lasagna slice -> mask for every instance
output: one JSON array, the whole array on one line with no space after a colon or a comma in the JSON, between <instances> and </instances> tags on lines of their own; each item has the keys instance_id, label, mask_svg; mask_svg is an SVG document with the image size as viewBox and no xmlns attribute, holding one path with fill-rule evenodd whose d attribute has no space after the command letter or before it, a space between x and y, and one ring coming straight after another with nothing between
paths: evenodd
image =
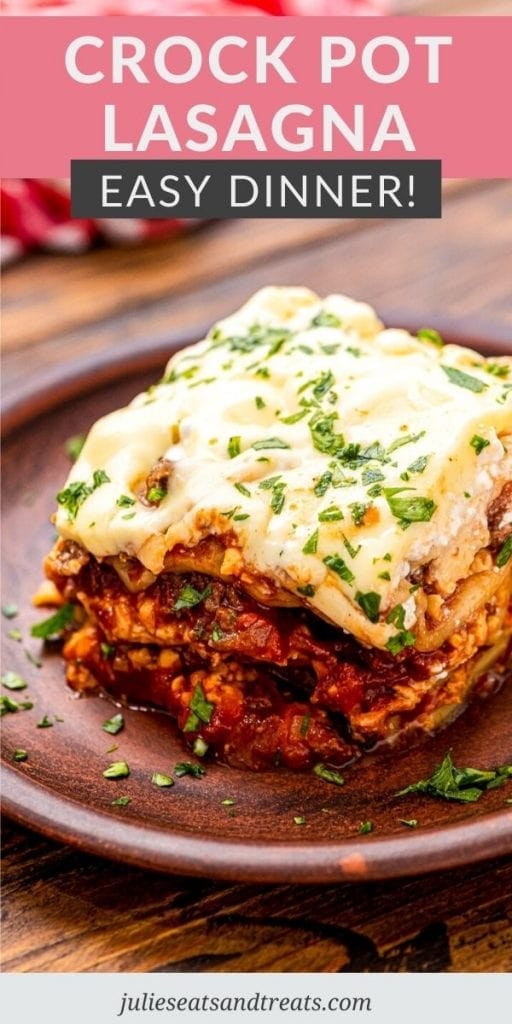
<instances>
[{"instance_id":1,"label":"lasagna slice","mask_svg":"<svg viewBox=\"0 0 512 1024\"><path fill-rule=\"evenodd\" d=\"M212 329L206 339L174 355L158 383L94 425L58 499L55 521L59 537L45 564L58 601L75 605L73 627L64 645L68 682L79 691L100 685L120 700L166 708L197 755L211 754L232 765L259 769L278 763L301 769L322 761L337 767L378 743L394 741L407 730L433 731L459 714L473 692L489 692L510 673L512 546L512 358L485 359L470 349L444 344L435 331L385 330L370 307L337 294L324 300L303 288L266 288Z\"/></svg>"}]
</instances>

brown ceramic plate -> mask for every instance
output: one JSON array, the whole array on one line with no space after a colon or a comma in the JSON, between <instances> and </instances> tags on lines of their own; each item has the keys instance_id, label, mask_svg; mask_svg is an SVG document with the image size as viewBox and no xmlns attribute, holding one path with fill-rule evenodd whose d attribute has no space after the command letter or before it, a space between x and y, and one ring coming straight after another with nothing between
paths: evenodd
<instances>
[{"instance_id":1,"label":"brown ceramic plate","mask_svg":"<svg viewBox=\"0 0 512 1024\"><path fill-rule=\"evenodd\" d=\"M7 409L4 460L3 566L4 602L16 602L20 614L13 620L2 619L3 667L21 673L30 687L13 698L34 700L34 708L6 715L3 720L3 804L6 815L49 836L110 857L153 869L238 880L270 882L331 882L337 879L389 878L463 864L512 851L512 808L504 805L511 788L488 791L477 804L461 805L418 797L396 798L397 790L429 774L450 747L456 763L486 767L505 762L512 754L512 685L484 703L476 703L445 732L413 750L373 757L346 771L343 789L310 776L279 770L258 775L209 764L204 779L181 778L172 789L157 789L150 781L155 769L168 774L185 753L170 719L161 713L126 710L126 728L115 739L101 730L101 723L114 712L111 703L100 697L77 698L67 689L58 649L41 651L39 642L30 638L30 625L41 617L31 606L31 597L41 579L41 562L53 539L49 516L69 466L63 444L70 435L85 431L98 416L120 405L156 378L169 353L169 346L161 344L132 358L84 366L73 376L58 370L22 404ZM108 763L118 757L130 763L130 778L108 782L101 774ZM370 819L375 827L371 835L358 835L359 824ZM13 752L19 748L29 751L26 763L14 763ZM112 800L123 794L132 798L128 806L112 806ZM419 828L410 830L399 819L419 819ZM54 724L49 729L36 726L45 714ZM479 349L496 353L500 346L480 343ZM21 641L7 635L14 628L22 631ZM116 753L106 753L112 741L119 743ZM294 817L305 817L305 824L295 825Z\"/></svg>"}]
</instances>

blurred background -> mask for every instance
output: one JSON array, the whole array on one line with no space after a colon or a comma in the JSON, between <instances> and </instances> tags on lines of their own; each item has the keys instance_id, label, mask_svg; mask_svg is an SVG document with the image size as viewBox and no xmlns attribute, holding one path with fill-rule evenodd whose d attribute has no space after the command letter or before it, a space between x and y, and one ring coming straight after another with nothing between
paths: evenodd
<instances>
[{"instance_id":1,"label":"blurred background","mask_svg":"<svg viewBox=\"0 0 512 1024\"><path fill-rule=\"evenodd\" d=\"M279 220L233 220L221 222L70 220L67 181L12 180L3 182L3 405L12 410L32 400L38 386L69 396L70 381L78 367L85 378L103 371L122 355L128 359L144 350L161 349L163 363L168 342L196 340L218 318L230 312L258 288L268 283L308 285L322 293L340 291L373 303L386 323L414 327L427 325L476 344L483 338L500 350L512 351L512 312L509 293L512 262L512 181L445 181L442 219L437 221ZM501 14L512 12L512 0L445 0L139 0L101 0L48 6L37 0L4 0L4 12L96 13L108 12L225 14L338 13Z\"/></svg>"},{"instance_id":2,"label":"blurred background","mask_svg":"<svg viewBox=\"0 0 512 1024\"><path fill-rule=\"evenodd\" d=\"M188 226L178 220L152 221L130 220L70 221L69 187L67 181L45 180L4 180L1 193L2 238L1 259L4 266L35 250L67 253L80 252L101 241L113 244L131 244L162 236L171 236L184 230ZM89 15L113 15L130 14L153 15L244 15L249 16L314 15L451 14L503 14L512 11L512 0L426 0L306 0L3 0L2 9L4 14Z\"/></svg>"}]
</instances>

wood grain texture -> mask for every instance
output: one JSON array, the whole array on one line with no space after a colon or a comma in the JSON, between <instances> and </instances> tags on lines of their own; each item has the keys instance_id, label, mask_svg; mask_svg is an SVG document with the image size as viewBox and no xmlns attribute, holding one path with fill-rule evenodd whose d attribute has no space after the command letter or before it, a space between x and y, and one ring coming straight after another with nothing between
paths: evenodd
<instances>
[{"instance_id":1,"label":"wood grain texture","mask_svg":"<svg viewBox=\"0 0 512 1024\"><path fill-rule=\"evenodd\" d=\"M444 16L452 15L465 16L498 16L509 15L512 11L512 5L511 0L464 0L431 0L427 3L423 0L399 0L394 6L394 13L411 16L417 15Z\"/></svg>"},{"instance_id":2,"label":"wood grain texture","mask_svg":"<svg viewBox=\"0 0 512 1024\"><path fill-rule=\"evenodd\" d=\"M255 219L250 222L250 231L245 220L198 225L199 237L193 234L169 241L159 240L145 245L96 249L70 259L61 255L35 256L8 269L5 274L3 293L3 344L6 351L13 349L22 350L31 345L117 314L125 314L145 303L160 299L169 301L181 294L188 295L199 287L262 264L270 259L274 262L294 247L300 250L330 238L346 237L367 228L369 222L358 220L263 220ZM470 182L452 181L445 184L445 195L474 187Z\"/></svg>"},{"instance_id":3,"label":"wood grain texture","mask_svg":"<svg viewBox=\"0 0 512 1024\"><path fill-rule=\"evenodd\" d=\"M506 971L512 969L512 863L510 859L394 883L339 885L319 890L309 886L246 886L176 879L114 864L45 840L17 826L4 823L3 967L10 971L183 971L403 971ZM101 250L82 258L38 257L14 267L4 278L12 345L4 360L5 394L22 397L28 369L47 385L77 360L86 374L88 360L190 332L191 337L267 281L308 283L322 291L341 287L373 302L388 320L456 324L461 330L492 335L511 345L510 273L512 185L488 182L451 192L441 222L374 223L346 231L340 222L317 223L311 236L299 222L260 224L211 225L189 238L117 254Z\"/></svg>"},{"instance_id":4,"label":"wood grain texture","mask_svg":"<svg viewBox=\"0 0 512 1024\"><path fill-rule=\"evenodd\" d=\"M512 862L497 861L464 871L454 871L401 882L360 886L339 885L320 890L309 886L242 886L176 879L109 864L39 838L9 824L5 827L4 892L4 969L8 971L215 971L325 972L364 971L505 971L512 968Z\"/></svg>"},{"instance_id":5,"label":"wood grain texture","mask_svg":"<svg viewBox=\"0 0 512 1024\"><path fill-rule=\"evenodd\" d=\"M135 272L120 285L118 272L112 278L105 272L100 288L111 290L120 309L98 322L95 301L97 278L93 275L88 283L82 276L70 290L63 286L59 302L75 325L48 338L45 315L54 323L54 304L59 292L60 275L54 257L39 257L38 265L52 296L45 311L37 313L40 342L30 347L30 366L42 389L55 386L68 371L70 359L86 373L101 353L107 358L112 350L130 354L168 339L199 338L216 319L231 312L258 288L269 283L284 284L305 283L323 293L340 290L373 303L386 323L457 329L468 337L489 336L510 343L512 324L507 268L512 248L512 183L498 181L456 191L447 201L441 221L375 222L350 234L332 232L322 239L289 235L289 222L266 222L269 247L256 262L246 256L250 253L255 221L238 222L237 229L244 239L231 266L218 275L216 262L210 263L206 277L194 278L194 270L210 232L218 247L232 248L231 224L215 224L187 240L168 242L161 250L160 263L180 263L184 245L189 246L186 258L194 284L147 301L145 272ZM27 349L19 344L4 359L3 392L14 403L33 389L27 374ZM25 293L17 282L17 295L10 300L20 335L31 314L24 311L34 292L33 263L28 262ZM142 265L147 250L151 256L155 247L143 247L137 258ZM69 259L63 262L62 275L73 274ZM5 300L9 300L7 275ZM84 295L89 295L89 315ZM102 251L89 255L103 258Z\"/></svg>"},{"instance_id":6,"label":"wood grain texture","mask_svg":"<svg viewBox=\"0 0 512 1024\"><path fill-rule=\"evenodd\" d=\"M76 327L79 322L87 323L128 311L144 302L190 292L205 283L220 279L243 267L250 267L295 245L299 247L341 234L353 233L364 222L324 220L302 221L274 221L271 229L268 220L252 220L250 233L244 221L233 220L228 222L198 225L199 239L193 233L172 240L158 240L143 246L98 248L70 260L57 256L35 257L26 264L13 267L5 281L4 342L6 349L21 348ZM20 300L24 309L23 321L18 316Z\"/></svg>"}]
</instances>

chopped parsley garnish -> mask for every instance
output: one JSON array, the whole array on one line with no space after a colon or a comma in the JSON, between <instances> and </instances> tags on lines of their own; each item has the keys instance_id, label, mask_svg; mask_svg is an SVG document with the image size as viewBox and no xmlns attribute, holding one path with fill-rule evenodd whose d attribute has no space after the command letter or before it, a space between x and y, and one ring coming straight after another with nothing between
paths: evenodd
<instances>
[{"instance_id":1,"label":"chopped parsley garnish","mask_svg":"<svg viewBox=\"0 0 512 1024\"><path fill-rule=\"evenodd\" d=\"M401 824L409 828L413 829L417 828L418 824L418 819L403 819L399 818L398 821Z\"/></svg>"},{"instance_id":2,"label":"chopped parsley garnish","mask_svg":"<svg viewBox=\"0 0 512 1024\"><path fill-rule=\"evenodd\" d=\"M368 821L361 822L358 830L359 834L369 834L373 832L374 826L372 820L366 820Z\"/></svg>"},{"instance_id":3,"label":"chopped parsley garnish","mask_svg":"<svg viewBox=\"0 0 512 1024\"><path fill-rule=\"evenodd\" d=\"M441 364L441 368L449 379L451 383L462 388L469 390L475 393L481 393L489 386L477 378L454 367L446 366Z\"/></svg>"},{"instance_id":4,"label":"chopped parsley garnish","mask_svg":"<svg viewBox=\"0 0 512 1024\"><path fill-rule=\"evenodd\" d=\"M55 614L31 627L31 636L41 638L46 640L60 637L65 630L69 627L74 620L75 614L75 606L70 603L65 603Z\"/></svg>"},{"instance_id":5,"label":"chopped parsley garnish","mask_svg":"<svg viewBox=\"0 0 512 1024\"><path fill-rule=\"evenodd\" d=\"M209 583L204 590L200 592L187 583L181 590L173 606L173 611L178 611L195 607L208 597L211 593L212 589Z\"/></svg>"},{"instance_id":6,"label":"chopped parsley garnish","mask_svg":"<svg viewBox=\"0 0 512 1024\"><path fill-rule=\"evenodd\" d=\"M414 646L416 638L414 634L408 630L403 630L389 638L385 646L390 653L395 656L407 647Z\"/></svg>"},{"instance_id":7,"label":"chopped parsley garnish","mask_svg":"<svg viewBox=\"0 0 512 1024\"><path fill-rule=\"evenodd\" d=\"M28 753L26 750L19 748L21 749L16 749L13 753L13 760L16 762L23 762L28 760Z\"/></svg>"},{"instance_id":8,"label":"chopped parsley garnish","mask_svg":"<svg viewBox=\"0 0 512 1024\"><path fill-rule=\"evenodd\" d=\"M471 447L474 449L477 456L488 446L490 445L490 441L485 439L479 435L476 434L471 438L470 443Z\"/></svg>"},{"instance_id":9,"label":"chopped parsley garnish","mask_svg":"<svg viewBox=\"0 0 512 1024\"><path fill-rule=\"evenodd\" d=\"M391 580L391 576L389 572L389 571L386 570L378 574L378 578L386 581L390 581Z\"/></svg>"},{"instance_id":10,"label":"chopped parsley garnish","mask_svg":"<svg viewBox=\"0 0 512 1024\"><path fill-rule=\"evenodd\" d=\"M282 423L292 425L298 422L306 416L309 412L309 408L303 408L303 409L286 417L282 417L281 420Z\"/></svg>"},{"instance_id":11,"label":"chopped parsley garnish","mask_svg":"<svg viewBox=\"0 0 512 1024\"><path fill-rule=\"evenodd\" d=\"M101 653L104 659L108 660L114 656L115 652L115 646L104 641L100 643L100 647Z\"/></svg>"},{"instance_id":12,"label":"chopped parsley garnish","mask_svg":"<svg viewBox=\"0 0 512 1024\"><path fill-rule=\"evenodd\" d=\"M385 488L383 492L385 496L389 507L394 517L400 521L400 525L404 528L408 527L412 523L430 521L437 507L433 500L425 497L421 497L407 496L409 497L397 496L400 489L392 488Z\"/></svg>"},{"instance_id":13,"label":"chopped parsley garnish","mask_svg":"<svg viewBox=\"0 0 512 1024\"><path fill-rule=\"evenodd\" d=\"M175 765L174 773L178 778L189 775L195 778L200 778L206 774L206 769L201 765L188 762L181 762Z\"/></svg>"},{"instance_id":14,"label":"chopped parsley garnish","mask_svg":"<svg viewBox=\"0 0 512 1024\"><path fill-rule=\"evenodd\" d=\"M496 362L490 361L486 361L482 368L488 373L495 376L499 378L507 378L509 375L509 366L505 364L501 364Z\"/></svg>"},{"instance_id":15,"label":"chopped parsley garnish","mask_svg":"<svg viewBox=\"0 0 512 1024\"><path fill-rule=\"evenodd\" d=\"M66 488L58 493L56 497L57 502L67 510L69 518L72 522L75 518L80 507L86 499L92 492L92 488L83 481L74 481Z\"/></svg>"},{"instance_id":16,"label":"chopped parsley garnish","mask_svg":"<svg viewBox=\"0 0 512 1024\"><path fill-rule=\"evenodd\" d=\"M169 374L164 377L159 383L166 384L173 383L180 379L190 380L199 370L199 365L194 365L184 370L179 374L174 367Z\"/></svg>"},{"instance_id":17,"label":"chopped parsley garnish","mask_svg":"<svg viewBox=\"0 0 512 1024\"><path fill-rule=\"evenodd\" d=\"M498 568L503 568L508 562L512 556L512 532L505 541L503 545L498 553L496 560L496 564Z\"/></svg>"},{"instance_id":18,"label":"chopped parsley garnish","mask_svg":"<svg viewBox=\"0 0 512 1024\"><path fill-rule=\"evenodd\" d=\"M18 614L19 609L17 605L13 602L8 602L3 604L1 610L2 614L5 618L10 619L15 618Z\"/></svg>"},{"instance_id":19,"label":"chopped parsley garnish","mask_svg":"<svg viewBox=\"0 0 512 1024\"><path fill-rule=\"evenodd\" d=\"M494 770L482 770L468 767L460 769L454 765L450 751L445 756L441 764L437 766L430 778L417 782L398 792L397 796L419 793L434 797L466 803L478 801L484 791L502 786L506 781L512 779L512 765L506 764Z\"/></svg>"},{"instance_id":20,"label":"chopped parsley garnish","mask_svg":"<svg viewBox=\"0 0 512 1024\"><path fill-rule=\"evenodd\" d=\"M93 472L93 491L103 484L111 482L110 478L106 472L102 469L98 469Z\"/></svg>"},{"instance_id":21,"label":"chopped parsley garnish","mask_svg":"<svg viewBox=\"0 0 512 1024\"><path fill-rule=\"evenodd\" d=\"M333 461L329 464L329 468L332 475L332 485L335 489L347 487L354 485L356 482L356 477L347 476L337 461Z\"/></svg>"},{"instance_id":22,"label":"chopped parsley garnish","mask_svg":"<svg viewBox=\"0 0 512 1024\"><path fill-rule=\"evenodd\" d=\"M147 501L151 504L158 504L165 498L167 494L167 490L161 487L156 486L152 486L147 492L146 497Z\"/></svg>"},{"instance_id":23,"label":"chopped parsley garnish","mask_svg":"<svg viewBox=\"0 0 512 1024\"><path fill-rule=\"evenodd\" d=\"M294 820L295 825L300 826L304 825L306 822L306 820L304 816L294 816L293 820Z\"/></svg>"},{"instance_id":24,"label":"chopped parsley garnish","mask_svg":"<svg viewBox=\"0 0 512 1024\"><path fill-rule=\"evenodd\" d=\"M129 796L124 795L112 800L111 805L114 806L122 806L122 807L126 806L130 803L131 799Z\"/></svg>"},{"instance_id":25,"label":"chopped parsley garnish","mask_svg":"<svg viewBox=\"0 0 512 1024\"><path fill-rule=\"evenodd\" d=\"M224 511L223 510L220 514L224 516L229 519L232 519L239 510L242 507L238 505L232 509Z\"/></svg>"},{"instance_id":26,"label":"chopped parsley garnish","mask_svg":"<svg viewBox=\"0 0 512 1024\"><path fill-rule=\"evenodd\" d=\"M234 806L236 802L234 799L230 798L226 798L221 801L221 805L228 807Z\"/></svg>"},{"instance_id":27,"label":"chopped parsley garnish","mask_svg":"<svg viewBox=\"0 0 512 1024\"><path fill-rule=\"evenodd\" d=\"M227 449L228 455L231 460L241 454L241 436L237 435L229 438Z\"/></svg>"},{"instance_id":28,"label":"chopped parsley garnish","mask_svg":"<svg viewBox=\"0 0 512 1024\"><path fill-rule=\"evenodd\" d=\"M48 728L53 727L53 723L46 714L37 722L37 728Z\"/></svg>"},{"instance_id":29,"label":"chopped parsley garnish","mask_svg":"<svg viewBox=\"0 0 512 1024\"><path fill-rule=\"evenodd\" d=\"M6 695L1 694L0 697L0 716L4 717L3 716L8 713L17 713L21 705L14 699Z\"/></svg>"},{"instance_id":30,"label":"chopped parsley garnish","mask_svg":"<svg viewBox=\"0 0 512 1024\"><path fill-rule=\"evenodd\" d=\"M408 481L410 477L410 474L417 473L423 473L427 465L430 455L424 455L419 457L407 467L407 470L400 474L402 480Z\"/></svg>"},{"instance_id":31,"label":"chopped parsley garnish","mask_svg":"<svg viewBox=\"0 0 512 1024\"><path fill-rule=\"evenodd\" d=\"M104 778L111 780L127 777L130 773L129 765L124 761L118 761L110 764L102 773Z\"/></svg>"},{"instance_id":32,"label":"chopped parsley garnish","mask_svg":"<svg viewBox=\"0 0 512 1024\"><path fill-rule=\"evenodd\" d=\"M335 505L332 505L319 513L318 518L319 522L333 522L338 521L344 519L343 513L339 507Z\"/></svg>"},{"instance_id":33,"label":"chopped parsley garnish","mask_svg":"<svg viewBox=\"0 0 512 1024\"><path fill-rule=\"evenodd\" d=\"M305 737L308 731L311 717L307 712L303 717L301 721L300 729L300 733L301 737Z\"/></svg>"},{"instance_id":34,"label":"chopped parsley garnish","mask_svg":"<svg viewBox=\"0 0 512 1024\"><path fill-rule=\"evenodd\" d=\"M496 402L499 404L504 405L507 399L512 396L512 384L504 384L503 389L501 395L496 398Z\"/></svg>"},{"instance_id":35,"label":"chopped parsley garnish","mask_svg":"<svg viewBox=\"0 0 512 1024\"><path fill-rule=\"evenodd\" d=\"M331 472L327 471L322 474L314 488L314 492L317 497L321 497L325 495L331 484L333 479Z\"/></svg>"},{"instance_id":36,"label":"chopped parsley garnish","mask_svg":"<svg viewBox=\"0 0 512 1024\"><path fill-rule=\"evenodd\" d=\"M104 470L100 469L94 471L92 484L88 484L84 481L75 481L69 484L68 487L58 493L56 497L57 503L67 510L69 520L72 521L75 519L79 509L86 499L102 484L110 482L110 479Z\"/></svg>"},{"instance_id":37,"label":"chopped parsley garnish","mask_svg":"<svg viewBox=\"0 0 512 1024\"><path fill-rule=\"evenodd\" d=\"M318 528L309 538L304 545L302 549L304 554L315 554L317 551L319 535Z\"/></svg>"},{"instance_id":38,"label":"chopped parsley garnish","mask_svg":"<svg viewBox=\"0 0 512 1024\"><path fill-rule=\"evenodd\" d=\"M426 431L424 430L419 433L415 435L406 435L397 439L389 446L387 450L388 454L390 454L399 448L403 446L408 444L417 442L419 440L425 435Z\"/></svg>"},{"instance_id":39,"label":"chopped parsley garnish","mask_svg":"<svg viewBox=\"0 0 512 1024\"><path fill-rule=\"evenodd\" d=\"M7 632L7 636L12 639L18 642L22 642L22 631L16 627L11 629Z\"/></svg>"},{"instance_id":40,"label":"chopped parsley garnish","mask_svg":"<svg viewBox=\"0 0 512 1024\"><path fill-rule=\"evenodd\" d=\"M216 643L220 642L224 639L225 635L221 628L217 623L213 623L211 631L211 639Z\"/></svg>"},{"instance_id":41,"label":"chopped parsley garnish","mask_svg":"<svg viewBox=\"0 0 512 1024\"><path fill-rule=\"evenodd\" d=\"M183 732L191 732L196 731L199 727L200 723L208 724L215 709L215 705L207 701L204 692L200 683L196 684L189 705L189 714L187 719L183 728Z\"/></svg>"},{"instance_id":42,"label":"chopped parsley garnish","mask_svg":"<svg viewBox=\"0 0 512 1024\"><path fill-rule=\"evenodd\" d=\"M251 497L251 493L249 489L246 487L240 482L235 482L234 485L235 489L237 489L240 493L246 497Z\"/></svg>"},{"instance_id":43,"label":"chopped parsley garnish","mask_svg":"<svg viewBox=\"0 0 512 1024\"><path fill-rule=\"evenodd\" d=\"M102 725L102 730L112 735L117 735L124 727L124 718L122 713L117 713L109 719L105 720Z\"/></svg>"},{"instance_id":44,"label":"chopped parsley garnish","mask_svg":"<svg viewBox=\"0 0 512 1024\"><path fill-rule=\"evenodd\" d=\"M313 415L308 424L310 429L313 444L316 449L324 454L335 455L339 453L345 446L345 441L343 435L334 433L333 425L338 418L338 413L332 413L326 416L323 412L319 411Z\"/></svg>"},{"instance_id":45,"label":"chopped parsley garnish","mask_svg":"<svg viewBox=\"0 0 512 1024\"><path fill-rule=\"evenodd\" d=\"M379 612L381 600L381 595L375 592L371 592L363 593L359 591L355 594L355 599L369 620L373 623L377 622L379 618Z\"/></svg>"},{"instance_id":46,"label":"chopped parsley garnish","mask_svg":"<svg viewBox=\"0 0 512 1024\"><path fill-rule=\"evenodd\" d=\"M366 514L371 506L370 504L366 504L358 502L354 502L349 505L354 523L357 527L362 525Z\"/></svg>"},{"instance_id":47,"label":"chopped parsley garnish","mask_svg":"<svg viewBox=\"0 0 512 1024\"><path fill-rule=\"evenodd\" d=\"M233 516L233 520L234 522L238 522L247 520L250 516L249 513L238 513Z\"/></svg>"},{"instance_id":48,"label":"chopped parsley garnish","mask_svg":"<svg viewBox=\"0 0 512 1024\"><path fill-rule=\"evenodd\" d=\"M65 449L66 453L72 462L75 462L78 458L84 446L86 438L86 434L77 434L69 437L65 443Z\"/></svg>"},{"instance_id":49,"label":"chopped parsley garnish","mask_svg":"<svg viewBox=\"0 0 512 1024\"><path fill-rule=\"evenodd\" d=\"M277 353L285 342L289 339L291 333L287 328L281 327L273 327L257 324L253 324L248 330L246 336L235 336L225 339L223 343L228 344L231 351L251 352L256 348L263 345L268 345L269 349L267 354L267 358Z\"/></svg>"},{"instance_id":50,"label":"chopped parsley garnish","mask_svg":"<svg viewBox=\"0 0 512 1024\"><path fill-rule=\"evenodd\" d=\"M301 596L308 597L313 597L315 594L315 590L314 586L310 584L305 584L307 585L297 587L297 591Z\"/></svg>"},{"instance_id":51,"label":"chopped parsley garnish","mask_svg":"<svg viewBox=\"0 0 512 1024\"><path fill-rule=\"evenodd\" d=\"M421 328L417 333L418 339L428 341L440 347L444 347L444 342L441 336L437 330L428 328Z\"/></svg>"},{"instance_id":52,"label":"chopped parsley garnish","mask_svg":"<svg viewBox=\"0 0 512 1024\"><path fill-rule=\"evenodd\" d=\"M209 384L215 381L216 379L214 376L209 378L205 378L196 381L188 386L190 389L195 388L202 385Z\"/></svg>"},{"instance_id":53,"label":"chopped parsley garnish","mask_svg":"<svg viewBox=\"0 0 512 1024\"><path fill-rule=\"evenodd\" d=\"M284 492L286 487L286 483L282 482L275 484L270 505L272 510L275 514L280 514L285 504L285 496Z\"/></svg>"},{"instance_id":54,"label":"chopped parsley garnish","mask_svg":"<svg viewBox=\"0 0 512 1024\"><path fill-rule=\"evenodd\" d=\"M8 669L1 677L1 684L7 689L11 691L19 691L27 688L27 683L20 675Z\"/></svg>"},{"instance_id":55,"label":"chopped parsley garnish","mask_svg":"<svg viewBox=\"0 0 512 1024\"><path fill-rule=\"evenodd\" d=\"M385 479L385 476L381 469L377 468L366 467L363 471L362 476L362 481L363 485L367 486Z\"/></svg>"},{"instance_id":56,"label":"chopped parsley garnish","mask_svg":"<svg viewBox=\"0 0 512 1024\"><path fill-rule=\"evenodd\" d=\"M260 410L266 407L266 403L265 402L261 397L262 396L256 396L255 399L255 404L257 409Z\"/></svg>"},{"instance_id":57,"label":"chopped parsley garnish","mask_svg":"<svg viewBox=\"0 0 512 1024\"><path fill-rule=\"evenodd\" d=\"M276 484L281 480L281 474L275 476L267 478L261 481L258 485L259 489L266 490L270 490L274 488Z\"/></svg>"},{"instance_id":58,"label":"chopped parsley garnish","mask_svg":"<svg viewBox=\"0 0 512 1024\"><path fill-rule=\"evenodd\" d=\"M345 562L338 554L327 555L323 560L324 564L346 582L350 585L354 582L355 578L354 575Z\"/></svg>"},{"instance_id":59,"label":"chopped parsley garnish","mask_svg":"<svg viewBox=\"0 0 512 1024\"><path fill-rule=\"evenodd\" d=\"M337 771L329 768L322 763L316 764L313 769L313 774L325 781L340 786L344 785L344 777Z\"/></svg>"},{"instance_id":60,"label":"chopped parsley garnish","mask_svg":"<svg viewBox=\"0 0 512 1024\"><path fill-rule=\"evenodd\" d=\"M123 508L131 506L135 504L135 499L127 495L123 494L117 499L116 504L118 507Z\"/></svg>"},{"instance_id":61,"label":"chopped parsley garnish","mask_svg":"<svg viewBox=\"0 0 512 1024\"><path fill-rule=\"evenodd\" d=\"M357 548L353 546L349 540L343 534L343 544L353 560L357 555L361 549L361 545L358 545Z\"/></svg>"},{"instance_id":62,"label":"chopped parsley garnish","mask_svg":"<svg viewBox=\"0 0 512 1024\"><path fill-rule=\"evenodd\" d=\"M311 327L319 327L323 326L332 327L340 327L342 323L341 319L335 314L326 310L321 310L311 321Z\"/></svg>"},{"instance_id":63,"label":"chopped parsley garnish","mask_svg":"<svg viewBox=\"0 0 512 1024\"><path fill-rule=\"evenodd\" d=\"M133 511L123 515L121 518L124 520L130 520L134 518L137 512Z\"/></svg>"},{"instance_id":64,"label":"chopped parsley garnish","mask_svg":"<svg viewBox=\"0 0 512 1024\"><path fill-rule=\"evenodd\" d=\"M174 780L171 776L158 772L154 772L151 780L154 785L161 788L166 787L172 787L174 784Z\"/></svg>"},{"instance_id":65,"label":"chopped parsley garnish","mask_svg":"<svg viewBox=\"0 0 512 1024\"><path fill-rule=\"evenodd\" d=\"M278 437L271 437L269 438L260 440L253 443L252 448L256 450L277 449L289 449L290 445Z\"/></svg>"},{"instance_id":66,"label":"chopped parsley garnish","mask_svg":"<svg viewBox=\"0 0 512 1024\"><path fill-rule=\"evenodd\" d=\"M193 746L193 752L196 756L200 757L204 757L208 751L208 745L205 741L201 736L197 736L194 741Z\"/></svg>"},{"instance_id":67,"label":"chopped parsley garnish","mask_svg":"<svg viewBox=\"0 0 512 1024\"><path fill-rule=\"evenodd\" d=\"M386 623L395 625L400 630L404 629L405 623L405 610L404 605L398 604L391 609L386 618Z\"/></svg>"},{"instance_id":68,"label":"chopped parsley garnish","mask_svg":"<svg viewBox=\"0 0 512 1024\"><path fill-rule=\"evenodd\" d=\"M319 378L313 383L313 393L315 398L319 400L324 397L336 382L333 374L330 370L320 374Z\"/></svg>"}]
</instances>

